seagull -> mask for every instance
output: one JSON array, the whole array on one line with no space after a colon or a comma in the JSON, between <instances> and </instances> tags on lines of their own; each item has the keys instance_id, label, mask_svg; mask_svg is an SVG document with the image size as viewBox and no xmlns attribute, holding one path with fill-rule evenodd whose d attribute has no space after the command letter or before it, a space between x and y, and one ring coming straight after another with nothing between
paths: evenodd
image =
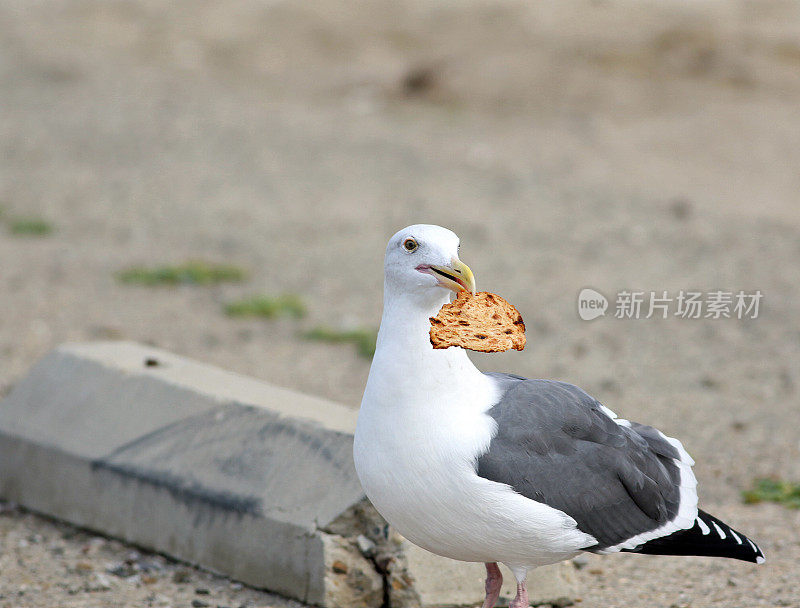
<instances>
[{"instance_id":1,"label":"seagull","mask_svg":"<svg viewBox=\"0 0 800 608\"><path fill-rule=\"evenodd\" d=\"M515 576L518 587L510 608L528 608L526 577L530 569L575 557L582 552L714 556L763 563L763 553L752 540L699 508L692 459L679 441L651 427L623 419L581 389L565 382L478 371L461 347L433 350L429 340L430 320L450 298L451 291L476 291L472 270L458 258L459 237L440 226L418 224L404 228L391 237L386 248L383 313L374 356L359 413L354 442L354 463L365 493L384 518L404 537L430 552L457 560L486 564L485 608L495 606L503 579L497 563L505 564Z\"/></svg>"}]
</instances>

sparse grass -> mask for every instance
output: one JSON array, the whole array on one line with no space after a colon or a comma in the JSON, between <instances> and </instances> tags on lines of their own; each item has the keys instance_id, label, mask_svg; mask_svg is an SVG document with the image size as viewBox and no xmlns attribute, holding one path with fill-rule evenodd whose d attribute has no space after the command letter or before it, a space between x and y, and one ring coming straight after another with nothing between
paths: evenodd
<instances>
[{"instance_id":1,"label":"sparse grass","mask_svg":"<svg viewBox=\"0 0 800 608\"><path fill-rule=\"evenodd\" d=\"M774 478L760 478L755 480L751 489L742 492L742 496L745 503L749 504L753 504L767 501L781 504L789 508L800 509L800 484L788 482Z\"/></svg>"},{"instance_id":2,"label":"sparse grass","mask_svg":"<svg viewBox=\"0 0 800 608\"><path fill-rule=\"evenodd\" d=\"M241 268L230 265L209 263L202 261L190 261L184 264L173 266L163 266L150 268L144 267L132 267L117 273L118 280L125 284L135 284L148 286L189 284L194 285L208 285L226 282L240 282L246 279L247 273Z\"/></svg>"},{"instance_id":3,"label":"sparse grass","mask_svg":"<svg viewBox=\"0 0 800 608\"><path fill-rule=\"evenodd\" d=\"M9 229L12 234L23 236L45 236L53 232L53 226L44 219L32 217L17 217L9 219Z\"/></svg>"},{"instance_id":4,"label":"sparse grass","mask_svg":"<svg viewBox=\"0 0 800 608\"><path fill-rule=\"evenodd\" d=\"M331 343L350 343L354 344L359 355L370 360L375 353L375 349L377 334L376 330L362 328L349 330L338 330L323 326L319 326L303 334L306 339L326 342Z\"/></svg>"},{"instance_id":5,"label":"sparse grass","mask_svg":"<svg viewBox=\"0 0 800 608\"><path fill-rule=\"evenodd\" d=\"M284 316L298 319L304 317L307 311L306 305L298 295L292 294L284 294L276 297L271 297L264 295L256 295L240 300L226 304L224 310L227 316L240 318L247 317L256 317L268 319Z\"/></svg>"}]
</instances>

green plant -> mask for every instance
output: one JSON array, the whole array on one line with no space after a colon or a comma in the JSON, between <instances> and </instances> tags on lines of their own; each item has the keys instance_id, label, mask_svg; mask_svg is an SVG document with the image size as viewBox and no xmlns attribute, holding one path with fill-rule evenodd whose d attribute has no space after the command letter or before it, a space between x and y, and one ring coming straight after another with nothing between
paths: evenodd
<instances>
[{"instance_id":1,"label":"green plant","mask_svg":"<svg viewBox=\"0 0 800 608\"><path fill-rule=\"evenodd\" d=\"M752 504L768 501L778 503L790 508L800 509L800 484L788 482L774 478L758 478L753 483L753 487L742 492L742 496L745 503Z\"/></svg>"},{"instance_id":2,"label":"green plant","mask_svg":"<svg viewBox=\"0 0 800 608\"><path fill-rule=\"evenodd\" d=\"M292 294L284 294L276 297L271 297L264 295L256 295L226 304L224 310L226 315L233 317L249 317L272 318L283 316L298 318L304 317L307 311L306 305L298 295Z\"/></svg>"},{"instance_id":3,"label":"green plant","mask_svg":"<svg viewBox=\"0 0 800 608\"><path fill-rule=\"evenodd\" d=\"M26 236L45 236L49 234L53 231L53 226L43 219L39 218L29 217L26 218L20 217L9 219L9 229L12 234Z\"/></svg>"},{"instance_id":4,"label":"green plant","mask_svg":"<svg viewBox=\"0 0 800 608\"><path fill-rule=\"evenodd\" d=\"M365 358L371 359L375 352L377 334L376 330L363 328L347 330L339 330L324 326L319 326L303 334L306 339L326 342L331 343L350 343L354 344L359 355Z\"/></svg>"},{"instance_id":5,"label":"green plant","mask_svg":"<svg viewBox=\"0 0 800 608\"><path fill-rule=\"evenodd\" d=\"M143 267L132 267L117 273L118 280L125 284L136 284L148 286L188 284L199 285L207 285L225 282L240 282L246 279L247 275L246 271L238 267L230 265L209 263L195 260L180 265L149 268Z\"/></svg>"}]
</instances>

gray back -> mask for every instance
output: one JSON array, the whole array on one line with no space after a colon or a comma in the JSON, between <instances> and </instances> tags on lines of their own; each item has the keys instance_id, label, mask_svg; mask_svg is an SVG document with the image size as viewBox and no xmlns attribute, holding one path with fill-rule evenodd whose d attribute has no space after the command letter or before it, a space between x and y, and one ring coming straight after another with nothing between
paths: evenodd
<instances>
[{"instance_id":1,"label":"gray back","mask_svg":"<svg viewBox=\"0 0 800 608\"><path fill-rule=\"evenodd\" d=\"M598 550L618 544L638 534L657 528L678 515L680 470L673 460L679 458L678 451L652 427L633 423L628 427L619 425L601 410L601 404L578 387L562 382L526 379L519 376L489 373L504 392L500 400L488 413L497 423L498 428L487 452L477 459L477 472L481 477L510 485L522 495L565 512L576 520L580 530L596 537L598 544L587 549Z\"/></svg>"}]
</instances>

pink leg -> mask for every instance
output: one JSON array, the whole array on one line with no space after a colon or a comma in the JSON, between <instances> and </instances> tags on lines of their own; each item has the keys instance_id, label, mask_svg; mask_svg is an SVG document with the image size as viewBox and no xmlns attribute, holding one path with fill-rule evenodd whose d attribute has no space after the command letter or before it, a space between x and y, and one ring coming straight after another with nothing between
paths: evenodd
<instances>
[{"instance_id":1,"label":"pink leg","mask_svg":"<svg viewBox=\"0 0 800 608\"><path fill-rule=\"evenodd\" d=\"M498 566L497 563L485 563L487 574L485 585L486 596L482 606L482 608L493 608L499 596L503 580L503 578Z\"/></svg>"},{"instance_id":2,"label":"pink leg","mask_svg":"<svg viewBox=\"0 0 800 608\"><path fill-rule=\"evenodd\" d=\"M524 581L517 584L517 594L510 604L509 608L529 608L529 601L526 586Z\"/></svg>"}]
</instances>

